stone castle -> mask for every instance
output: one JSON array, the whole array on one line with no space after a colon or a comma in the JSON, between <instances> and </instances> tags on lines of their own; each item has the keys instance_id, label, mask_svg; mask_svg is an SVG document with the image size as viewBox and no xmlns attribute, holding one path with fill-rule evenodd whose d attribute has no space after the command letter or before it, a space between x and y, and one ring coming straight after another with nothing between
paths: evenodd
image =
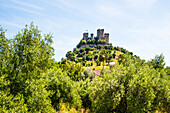
<instances>
[{"instance_id":1,"label":"stone castle","mask_svg":"<svg viewBox=\"0 0 170 113\"><path fill-rule=\"evenodd\" d=\"M97 43L98 40L105 40L105 43L101 44L97 44L98 43L92 44L87 44L89 43L80 46L80 48L90 47L94 47L96 45L96 46L101 45L103 46L109 43L109 33L104 33L104 29L99 29L97 30L97 34L96 38L92 32L89 37L89 33L87 32L83 33L83 37L82 40L87 40L85 41L92 40L94 39Z\"/></svg>"}]
</instances>

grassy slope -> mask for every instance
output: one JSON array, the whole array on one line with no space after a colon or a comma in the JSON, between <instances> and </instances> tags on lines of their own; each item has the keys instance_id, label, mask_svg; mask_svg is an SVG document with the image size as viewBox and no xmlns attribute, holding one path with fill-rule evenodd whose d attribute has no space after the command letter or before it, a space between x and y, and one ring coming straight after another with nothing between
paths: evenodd
<instances>
[{"instance_id":1,"label":"grassy slope","mask_svg":"<svg viewBox=\"0 0 170 113\"><path fill-rule=\"evenodd\" d=\"M97 69L102 69L103 67L103 63L102 61L100 66L97 66L96 62L95 62L93 58L92 61L91 61L87 61L86 64L89 64L87 63L91 64L91 62L93 63L93 66L85 66L83 67L88 67L92 69L99 70ZM112 55L115 51L116 55L114 59L111 59L112 62L118 63L118 57L120 54L124 54L121 52L116 50L112 50L111 53ZM109 66L109 64L105 62L105 68L109 68L108 64ZM92 51L89 51L89 55L90 54L94 55L94 51L96 50ZM78 54L75 55L77 60L77 58L83 58L81 57L77 57ZM102 50L99 50L99 53L96 54L100 55L100 51Z\"/></svg>"}]
</instances>

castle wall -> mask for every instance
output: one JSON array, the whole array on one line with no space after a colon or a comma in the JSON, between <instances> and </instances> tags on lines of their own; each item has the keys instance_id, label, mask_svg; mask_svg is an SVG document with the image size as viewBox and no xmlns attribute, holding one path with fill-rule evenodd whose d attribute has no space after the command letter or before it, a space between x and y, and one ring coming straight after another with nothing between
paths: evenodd
<instances>
[{"instance_id":1,"label":"castle wall","mask_svg":"<svg viewBox=\"0 0 170 113\"><path fill-rule=\"evenodd\" d=\"M97 46L102 45L103 47L107 44L96 44L98 45L94 44L84 44L86 45L81 45L80 50L81 48L92 47L92 48L96 45Z\"/></svg>"},{"instance_id":2,"label":"castle wall","mask_svg":"<svg viewBox=\"0 0 170 113\"><path fill-rule=\"evenodd\" d=\"M101 45L104 46L109 43L109 33L104 33L104 29L98 29L97 32L97 37L95 37L96 42L98 40L104 40L107 42L104 44L97 44L98 45L97 46ZM88 33L83 33L83 40L86 40L86 42L89 38L90 40L94 39L94 34L92 33L91 32L90 37L88 37ZM81 45L80 49L81 48L92 47L94 47L96 44L84 44L86 45Z\"/></svg>"}]
</instances>

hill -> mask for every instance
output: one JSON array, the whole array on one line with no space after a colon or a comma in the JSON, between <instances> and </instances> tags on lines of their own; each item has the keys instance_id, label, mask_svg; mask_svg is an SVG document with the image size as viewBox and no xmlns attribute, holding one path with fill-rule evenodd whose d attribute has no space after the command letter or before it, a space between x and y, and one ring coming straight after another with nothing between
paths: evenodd
<instances>
[{"instance_id":1,"label":"hill","mask_svg":"<svg viewBox=\"0 0 170 113\"><path fill-rule=\"evenodd\" d=\"M83 37L73 50L74 51L68 51L66 54L66 58L68 59L62 59L61 63L63 64L67 61L71 61L76 63L80 63L85 67L90 67L94 70L101 69L103 65L104 66L108 67L110 62L120 63L122 59L122 54L129 54L133 55L133 52L129 52L129 51L121 47L113 47L112 43L109 43L109 33L104 33L104 29L98 29L97 32L97 36L93 36L95 35L92 33L91 33L90 37L87 32L83 33Z\"/></svg>"},{"instance_id":2,"label":"hill","mask_svg":"<svg viewBox=\"0 0 170 113\"><path fill-rule=\"evenodd\" d=\"M94 69L102 69L100 68L104 65L105 66L109 66L110 61L111 62L115 62L116 63L121 62L122 58L122 54L129 54L133 55L133 52L129 52L129 51L121 47L113 47L112 44L107 44L107 45L100 47L102 48L94 47L78 48L74 48L73 51L69 51L66 53L66 57L67 59L62 59L61 63L63 63L67 60L67 61L71 61L76 63L80 63L84 66L86 67L90 67Z\"/></svg>"}]
</instances>

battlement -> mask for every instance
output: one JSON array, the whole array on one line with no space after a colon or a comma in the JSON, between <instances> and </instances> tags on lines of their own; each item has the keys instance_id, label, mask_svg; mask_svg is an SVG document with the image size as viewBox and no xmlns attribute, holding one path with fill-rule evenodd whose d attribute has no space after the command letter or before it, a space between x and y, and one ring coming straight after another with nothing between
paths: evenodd
<instances>
[{"instance_id":1,"label":"battlement","mask_svg":"<svg viewBox=\"0 0 170 113\"><path fill-rule=\"evenodd\" d=\"M89 38L89 34L86 32L87 33L83 33L83 40L87 40L85 41L94 39L99 40L105 40L107 44L108 42L109 44L109 33L104 33L104 29L97 29L97 35L95 38L93 33L92 32Z\"/></svg>"},{"instance_id":2,"label":"battlement","mask_svg":"<svg viewBox=\"0 0 170 113\"><path fill-rule=\"evenodd\" d=\"M90 37L88 32L83 33L83 37L79 44L78 45L77 47L79 48L92 47L102 45L103 46L109 43L109 33L104 33L104 29L97 29L97 36L93 36L95 35L93 33L90 33ZM83 41L84 40L85 42L84 41L82 45L81 41Z\"/></svg>"}]
</instances>

